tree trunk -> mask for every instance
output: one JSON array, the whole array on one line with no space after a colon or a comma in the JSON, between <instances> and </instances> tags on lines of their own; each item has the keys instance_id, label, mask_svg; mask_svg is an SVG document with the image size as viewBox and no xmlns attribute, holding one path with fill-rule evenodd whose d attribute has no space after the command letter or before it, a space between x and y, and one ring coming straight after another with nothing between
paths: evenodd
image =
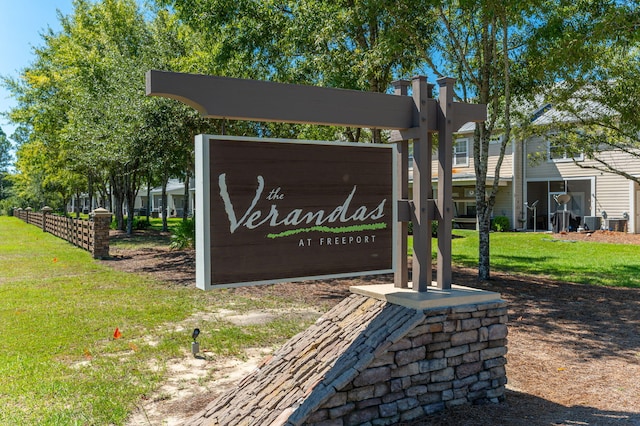
<instances>
[{"instance_id":1,"label":"tree trunk","mask_svg":"<svg viewBox=\"0 0 640 426\"><path fill-rule=\"evenodd\" d=\"M147 188L146 197L147 201L146 212L146 221L149 222L150 220L151 199L151 179L149 176L149 180L147 182Z\"/></svg>"},{"instance_id":2,"label":"tree trunk","mask_svg":"<svg viewBox=\"0 0 640 426\"><path fill-rule=\"evenodd\" d=\"M127 212L126 231L127 235L133 235L133 228L135 205L135 199L137 195L137 189L133 183L127 181L127 187L125 190L125 195L127 206Z\"/></svg>"},{"instance_id":3,"label":"tree trunk","mask_svg":"<svg viewBox=\"0 0 640 426\"><path fill-rule=\"evenodd\" d=\"M161 205L162 211L161 213L162 217L162 231L168 231L167 213L167 195L166 190L168 182L168 178L163 178L161 195L162 203L161 201L162 207Z\"/></svg>"},{"instance_id":4,"label":"tree trunk","mask_svg":"<svg viewBox=\"0 0 640 426\"><path fill-rule=\"evenodd\" d=\"M124 197L122 185L121 178L112 174L111 179L111 189L113 200L113 206L112 213L114 213L118 230L125 230L125 224L123 215L123 211Z\"/></svg>"},{"instance_id":5,"label":"tree trunk","mask_svg":"<svg viewBox=\"0 0 640 426\"><path fill-rule=\"evenodd\" d=\"M81 211L80 213L81 206L80 208L80 193L78 192L76 192L76 208L75 215L76 219L79 219Z\"/></svg>"},{"instance_id":6,"label":"tree trunk","mask_svg":"<svg viewBox=\"0 0 640 426\"><path fill-rule=\"evenodd\" d=\"M490 279L490 230L491 220L490 213L485 210L483 213L479 211L478 216L479 238L479 251L478 274L478 279L481 281L485 281Z\"/></svg>"},{"instance_id":7,"label":"tree trunk","mask_svg":"<svg viewBox=\"0 0 640 426\"><path fill-rule=\"evenodd\" d=\"M127 235L133 235L133 229L134 215L135 205L136 191L128 191L126 199L127 205Z\"/></svg>"},{"instance_id":8,"label":"tree trunk","mask_svg":"<svg viewBox=\"0 0 640 426\"><path fill-rule=\"evenodd\" d=\"M89 173L88 178L88 183L87 181L88 187L88 204L89 212L93 211L94 209L93 203L94 197L93 177L92 177L91 173Z\"/></svg>"},{"instance_id":9,"label":"tree trunk","mask_svg":"<svg viewBox=\"0 0 640 426\"><path fill-rule=\"evenodd\" d=\"M186 221L188 217L189 195L190 175L188 172L185 175L184 189L183 208L183 216L182 214L183 221Z\"/></svg>"},{"instance_id":10,"label":"tree trunk","mask_svg":"<svg viewBox=\"0 0 640 426\"><path fill-rule=\"evenodd\" d=\"M138 168L136 163L129 165L128 170L124 178L124 195L127 205L127 224L126 229L127 235L133 235L133 228L135 205L135 200L137 196L140 182L137 170Z\"/></svg>"}]
</instances>

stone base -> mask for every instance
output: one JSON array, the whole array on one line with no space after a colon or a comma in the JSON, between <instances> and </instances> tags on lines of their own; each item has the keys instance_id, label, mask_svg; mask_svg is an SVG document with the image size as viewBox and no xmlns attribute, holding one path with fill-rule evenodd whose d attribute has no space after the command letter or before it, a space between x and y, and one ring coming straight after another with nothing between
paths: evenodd
<instances>
[{"instance_id":1,"label":"stone base","mask_svg":"<svg viewBox=\"0 0 640 426\"><path fill-rule=\"evenodd\" d=\"M417 420L426 415L460 405L500 401L505 397L506 367L507 304L490 292L491 300L482 301L483 293L472 289L457 288L448 295L418 296L396 289L392 291L368 290L379 295L375 297L353 294L319 319L313 326L293 338L231 391L222 395L187 423L193 425L299 425L334 426L368 424L373 425L390 425ZM438 303L430 308L412 308L387 302L387 297L399 297L412 303ZM443 299L461 304L440 306ZM470 303L470 296L481 297Z\"/></svg>"}]
</instances>

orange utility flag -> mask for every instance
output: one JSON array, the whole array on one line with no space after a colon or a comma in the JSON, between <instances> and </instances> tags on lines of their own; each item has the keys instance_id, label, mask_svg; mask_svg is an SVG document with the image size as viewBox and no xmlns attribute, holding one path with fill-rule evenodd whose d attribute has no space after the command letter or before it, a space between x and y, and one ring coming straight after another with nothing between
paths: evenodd
<instances>
[{"instance_id":1,"label":"orange utility flag","mask_svg":"<svg viewBox=\"0 0 640 426\"><path fill-rule=\"evenodd\" d=\"M119 329L120 328L116 328L114 333L113 335L114 339L119 339L121 337L121 333Z\"/></svg>"}]
</instances>

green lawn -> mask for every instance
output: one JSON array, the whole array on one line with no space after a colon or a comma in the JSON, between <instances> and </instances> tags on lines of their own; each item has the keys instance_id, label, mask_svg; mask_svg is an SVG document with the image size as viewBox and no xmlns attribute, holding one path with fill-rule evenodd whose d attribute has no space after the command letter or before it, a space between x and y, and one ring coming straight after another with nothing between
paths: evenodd
<instances>
[{"instance_id":1,"label":"green lawn","mask_svg":"<svg viewBox=\"0 0 640 426\"><path fill-rule=\"evenodd\" d=\"M14 218L0 216L0 424L29 425L123 424L130 412L144 395L149 395L163 379L164 369L152 370L152 364L163 366L170 358L190 356L190 330L196 326L203 330L200 340L202 349L213 355L242 355L244 347L278 345L309 325L309 319L303 320L295 314L282 315L278 320L257 326L238 327L219 318L202 322L191 315L202 310L229 309L240 312L255 309L268 309L294 306L295 302L272 297L252 298L238 296L227 290L202 291L163 283L139 276L115 271L92 259L90 254ZM549 234L513 233L493 233L491 237L492 269L524 274L541 274L552 278L589 284L640 287L640 247L594 243L554 242ZM475 266L477 262L477 232L456 230L453 242L453 260L457 265ZM142 238L118 244L146 244ZM121 339L112 338L117 326L122 332ZM183 331L176 331L176 323L181 323ZM165 244L157 239L150 246Z\"/></svg>"},{"instance_id":2,"label":"green lawn","mask_svg":"<svg viewBox=\"0 0 640 426\"><path fill-rule=\"evenodd\" d=\"M640 246L577 241L573 242L554 240L552 234L536 233L502 233L494 232L490 237L491 268L494 270L526 275L540 275L559 280L579 283L611 286L640 287ZM478 237L476 231L455 230L452 245L452 260L454 264L472 267L477 267L478 257ZM436 257L437 242L434 238L432 256Z\"/></svg>"},{"instance_id":3,"label":"green lawn","mask_svg":"<svg viewBox=\"0 0 640 426\"><path fill-rule=\"evenodd\" d=\"M210 354L242 355L244 347L278 345L310 324L293 315L284 315L276 321L258 326L238 327L221 319L201 323L189 317L197 311L219 307L237 311L292 306L292 301L270 298L254 299L238 297L225 290L205 292L195 289L168 285L135 275L117 272L93 260L90 254L14 218L0 216L0 425L31 425L122 424L143 395L148 395L162 380L164 370L154 371L151 364L163 366L171 357L193 356L189 353L192 327L203 329L200 340L202 350L208 350ZM116 327L122 332L121 339L112 338ZM176 331L176 322L181 322L186 331Z\"/></svg>"}]
</instances>

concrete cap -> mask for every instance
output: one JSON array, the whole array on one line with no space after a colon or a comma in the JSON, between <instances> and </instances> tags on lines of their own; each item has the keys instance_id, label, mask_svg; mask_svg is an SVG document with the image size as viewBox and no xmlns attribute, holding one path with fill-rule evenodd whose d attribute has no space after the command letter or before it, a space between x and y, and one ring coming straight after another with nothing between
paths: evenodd
<instances>
[{"instance_id":1,"label":"concrete cap","mask_svg":"<svg viewBox=\"0 0 640 426\"><path fill-rule=\"evenodd\" d=\"M95 216L107 216L111 215L111 211L110 213L107 209L102 208L98 208L94 210L93 210L92 214Z\"/></svg>"},{"instance_id":2,"label":"concrete cap","mask_svg":"<svg viewBox=\"0 0 640 426\"><path fill-rule=\"evenodd\" d=\"M429 287L427 292L418 292L411 289L399 288L395 287L394 284L384 284L380 285L354 286L349 288L352 293L363 295L398 305L414 309L427 309L483 303L502 300L499 293L466 287L453 285L451 289L445 290L437 289L435 286Z\"/></svg>"}]
</instances>

